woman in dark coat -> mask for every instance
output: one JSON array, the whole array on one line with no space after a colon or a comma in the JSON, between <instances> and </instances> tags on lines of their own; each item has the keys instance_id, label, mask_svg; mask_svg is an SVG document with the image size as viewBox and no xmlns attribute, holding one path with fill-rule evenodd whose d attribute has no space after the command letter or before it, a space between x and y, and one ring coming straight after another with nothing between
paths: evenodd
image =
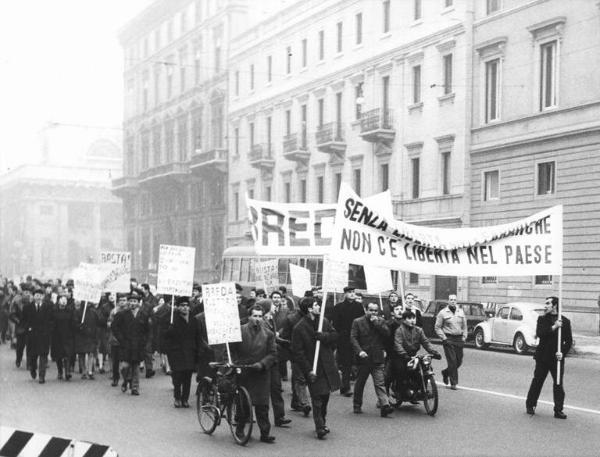
<instances>
[{"instance_id":1,"label":"woman in dark coat","mask_svg":"<svg viewBox=\"0 0 600 457\"><path fill-rule=\"evenodd\" d=\"M51 358L57 363L58 379L63 379L63 370L64 372L64 377L68 382L72 377L71 372L70 359L74 353L74 334L73 309L67 305L67 295L61 295L58 299L58 303L54 311L54 326L51 344Z\"/></svg>"},{"instance_id":2,"label":"woman in dark coat","mask_svg":"<svg viewBox=\"0 0 600 457\"><path fill-rule=\"evenodd\" d=\"M110 352L109 341L109 333L107 323L111 310L115 307L116 301L116 294L111 292L104 295L97 306L94 307L96 313L98 318L96 334L96 339L97 357L99 369L99 373L103 374L105 370L104 366Z\"/></svg>"},{"instance_id":3,"label":"woman in dark coat","mask_svg":"<svg viewBox=\"0 0 600 457\"><path fill-rule=\"evenodd\" d=\"M190 313L189 303L185 300L181 299L177 304L174 314L173 322L168 325L164 335L164 348L167 355L172 374L172 380L174 387L174 406L178 408L182 407L186 408L190 407L188 402L190 390L192 374L195 367L196 350L195 343L195 322Z\"/></svg>"},{"instance_id":4,"label":"woman in dark coat","mask_svg":"<svg viewBox=\"0 0 600 457\"><path fill-rule=\"evenodd\" d=\"M170 322L171 304L169 300L168 304L164 297L158 295L158 304L154 311L154 330L158 333L157 344L157 350L159 354L161 368L165 374L171 375L171 370L166 352L165 334Z\"/></svg>"},{"instance_id":5,"label":"woman in dark coat","mask_svg":"<svg viewBox=\"0 0 600 457\"><path fill-rule=\"evenodd\" d=\"M89 379L93 381L94 377L96 342L96 335L98 323L98 315L92 303L87 305L76 300L75 302L75 309L73 315L73 323L75 330L75 351L78 357L79 363L79 368L82 373L82 379Z\"/></svg>"},{"instance_id":6,"label":"woman in dark coat","mask_svg":"<svg viewBox=\"0 0 600 457\"><path fill-rule=\"evenodd\" d=\"M320 302L310 296L301 300L299 307L304 316L293 329L292 336L292 348L293 358L308 381L309 390L311 398L316 431L318 439L323 439L329 430L326 424L327 409L330 393L339 389L341 384L338 370L333 353L333 348L339 335L326 318L324 318L322 332L317 332L320 312ZM321 341L316 373L312 369L317 340Z\"/></svg>"}]
</instances>

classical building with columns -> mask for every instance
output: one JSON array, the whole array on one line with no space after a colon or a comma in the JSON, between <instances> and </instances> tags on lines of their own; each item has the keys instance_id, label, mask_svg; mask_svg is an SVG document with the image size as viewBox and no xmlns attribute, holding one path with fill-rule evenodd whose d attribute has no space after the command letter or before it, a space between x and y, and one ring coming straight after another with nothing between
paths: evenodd
<instances>
[{"instance_id":1,"label":"classical building with columns","mask_svg":"<svg viewBox=\"0 0 600 457\"><path fill-rule=\"evenodd\" d=\"M459 227L468 223L467 163L470 121L471 14L466 2L421 2L308 0L295 3L232 39L229 51L229 152L227 245L231 246L249 244L244 196L281 202L335 202L341 182L348 182L362 197L390 189L396 218L430 226ZM405 288L424 298L442 297L463 287L454 278L406 274Z\"/></svg>"}]
</instances>

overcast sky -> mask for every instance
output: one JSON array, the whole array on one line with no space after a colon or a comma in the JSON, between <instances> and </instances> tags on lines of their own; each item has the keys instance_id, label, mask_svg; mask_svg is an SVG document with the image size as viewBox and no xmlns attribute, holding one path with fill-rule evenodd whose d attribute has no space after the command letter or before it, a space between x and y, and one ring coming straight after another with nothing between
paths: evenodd
<instances>
[{"instance_id":1,"label":"overcast sky","mask_svg":"<svg viewBox=\"0 0 600 457\"><path fill-rule=\"evenodd\" d=\"M151 0L0 0L0 126L0 172L30 160L37 152L36 134L47 121L95 126L120 125L122 118L122 55L116 34L123 24L149 4Z\"/></svg>"}]
</instances>

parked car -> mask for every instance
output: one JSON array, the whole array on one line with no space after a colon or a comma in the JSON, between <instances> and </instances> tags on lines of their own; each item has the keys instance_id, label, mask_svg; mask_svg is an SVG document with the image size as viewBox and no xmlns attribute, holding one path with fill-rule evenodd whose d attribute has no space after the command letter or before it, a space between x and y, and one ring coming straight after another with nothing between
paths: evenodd
<instances>
[{"instance_id":1,"label":"parked car","mask_svg":"<svg viewBox=\"0 0 600 457\"><path fill-rule=\"evenodd\" d=\"M537 347L538 341L536 334L536 328L538 316L544 314L544 309L542 305L534 303L519 302L515 302L500 306L495 316L484 322L479 323L475 329L475 346L480 349L486 349L490 344L497 345L512 346L514 350L517 354L522 354L528 351L528 349Z\"/></svg>"},{"instance_id":2,"label":"parked car","mask_svg":"<svg viewBox=\"0 0 600 457\"><path fill-rule=\"evenodd\" d=\"M457 306L462 309L467 320L467 325L468 333L467 340L473 339L475 326L486 319L486 316L483 304L475 302L464 302L458 301ZM436 317L440 310L447 306L448 302L447 300L434 300L429 302L429 304L424 312L422 313L423 327L425 334L428 338L437 338L437 336L434 329Z\"/></svg>"}]
</instances>

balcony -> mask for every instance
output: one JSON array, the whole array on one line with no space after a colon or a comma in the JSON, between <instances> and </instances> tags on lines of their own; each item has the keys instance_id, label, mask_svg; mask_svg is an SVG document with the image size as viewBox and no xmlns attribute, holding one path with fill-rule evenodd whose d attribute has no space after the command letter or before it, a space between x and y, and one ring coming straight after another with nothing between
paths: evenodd
<instances>
[{"instance_id":1,"label":"balcony","mask_svg":"<svg viewBox=\"0 0 600 457\"><path fill-rule=\"evenodd\" d=\"M214 149L204 152L197 150L192 156L189 163L190 172L195 173L208 172L217 171L223 173L227 171L228 150L224 149Z\"/></svg>"},{"instance_id":2,"label":"balcony","mask_svg":"<svg viewBox=\"0 0 600 457\"><path fill-rule=\"evenodd\" d=\"M248 157L249 163L252 167L260 169L264 171L271 171L274 167L275 161L272 155L272 146L269 144L263 143L265 144L256 144L251 146L251 150Z\"/></svg>"},{"instance_id":3,"label":"balcony","mask_svg":"<svg viewBox=\"0 0 600 457\"><path fill-rule=\"evenodd\" d=\"M395 133L392 110L376 108L362 114L360 120L360 135L363 140L374 143L382 143L389 147L394 140L395 136Z\"/></svg>"},{"instance_id":4,"label":"balcony","mask_svg":"<svg viewBox=\"0 0 600 457\"><path fill-rule=\"evenodd\" d=\"M294 161L302 163L308 163L310 157L310 153L307 147L306 136L305 134L302 142L302 137L299 138L299 134L291 134L284 137L283 142L283 155L287 160Z\"/></svg>"},{"instance_id":5,"label":"balcony","mask_svg":"<svg viewBox=\"0 0 600 457\"><path fill-rule=\"evenodd\" d=\"M459 226L462 224L463 206L463 194L451 194L432 197L404 200L393 200L392 204L395 217L403 221L425 225L454 226Z\"/></svg>"},{"instance_id":6,"label":"balcony","mask_svg":"<svg viewBox=\"0 0 600 457\"><path fill-rule=\"evenodd\" d=\"M339 156L343 156L347 146L344 136L344 132L342 124L337 122L333 122L321 125L315 134L317 149L322 152L335 154Z\"/></svg>"},{"instance_id":7,"label":"balcony","mask_svg":"<svg viewBox=\"0 0 600 457\"><path fill-rule=\"evenodd\" d=\"M120 178L114 179L112 181L112 193L120 197L130 195L135 192L138 187L138 178L129 176L125 176Z\"/></svg>"},{"instance_id":8,"label":"balcony","mask_svg":"<svg viewBox=\"0 0 600 457\"><path fill-rule=\"evenodd\" d=\"M181 183L189 176L190 172L187 162L172 162L170 163L164 164L152 167L143 171L138 178L139 185L159 186L169 182Z\"/></svg>"}]
</instances>

